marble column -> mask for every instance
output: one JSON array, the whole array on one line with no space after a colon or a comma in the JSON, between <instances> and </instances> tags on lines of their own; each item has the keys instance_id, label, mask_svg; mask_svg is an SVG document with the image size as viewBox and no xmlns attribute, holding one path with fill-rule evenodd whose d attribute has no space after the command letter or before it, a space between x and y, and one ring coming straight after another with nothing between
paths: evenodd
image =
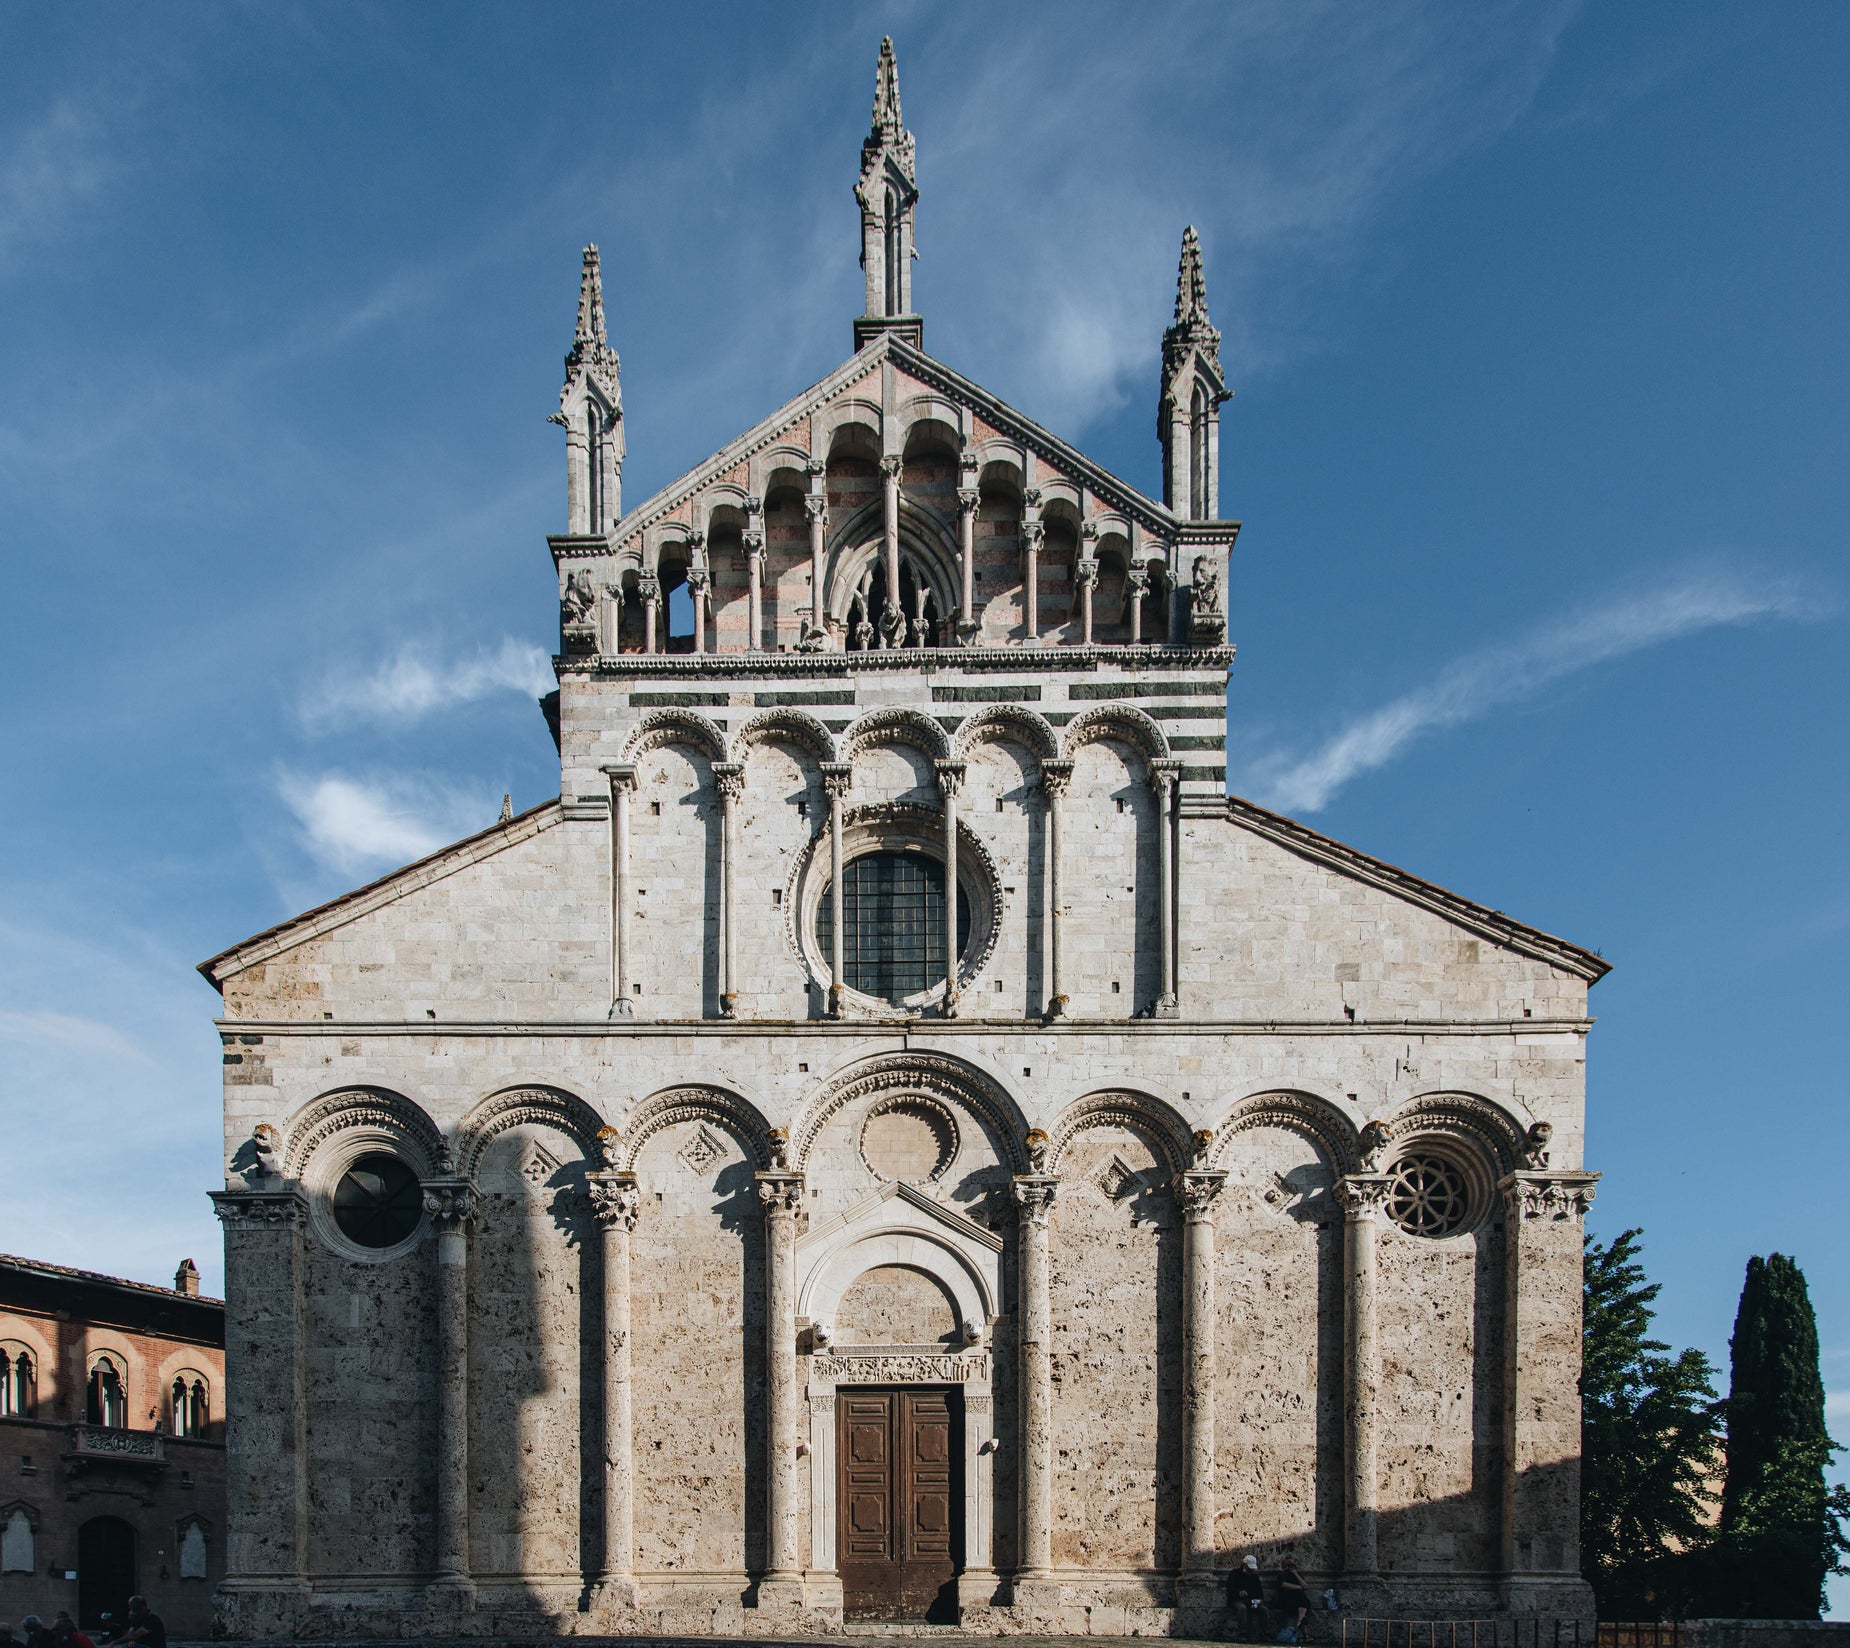
<instances>
[{"instance_id":1,"label":"marble column","mask_svg":"<svg viewBox=\"0 0 1850 1648\"><path fill-rule=\"evenodd\" d=\"M742 535L742 543L747 559L748 589L748 636L746 650L752 652L763 651L763 582L765 539L763 527L763 501L754 497L746 500L747 525Z\"/></svg>"},{"instance_id":2,"label":"marble column","mask_svg":"<svg viewBox=\"0 0 1850 1648\"><path fill-rule=\"evenodd\" d=\"M1214 1274L1216 1239L1214 1204L1226 1181L1226 1172L1191 1168L1178 1176L1174 1189L1184 1216L1184 1290L1183 1487L1184 1517L1182 1571L1185 1584L1194 1579L1198 1590L1203 1579L1213 1596L1197 1595L1191 1601L1218 1606L1219 1594L1215 1573L1215 1479L1216 1371Z\"/></svg>"},{"instance_id":3,"label":"marble column","mask_svg":"<svg viewBox=\"0 0 1850 1648\"><path fill-rule=\"evenodd\" d=\"M1175 979L1176 927L1178 896L1175 856L1176 815L1175 801L1181 763L1174 759L1157 759L1150 762L1150 782L1157 801L1160 980L1159 996L1152 1010L1155 1018L1177 1018L1178 1002Z\"/></svg>"},{"instance_id":4,"label":"marble column","mask_svg":"<svg viewBox=\"0 0 1850 1648\"><path fill-rule=\"evenodd\" d=\"M843 1011L845 902L844 898L843 809L852 781L852 766L845 762L822 763L822 778L829 805L831 881L828 895L831 901L832 933L829 967L830 979L827 1010L830 1017L840 1017Z\"/></svg>"},{"instance_id":5,"label":"marble column","mask_svg":"<svg viewBox=\"0 0 1850 1648\"><path fill-rule=\"evenodd\" d=\"M1093 557L1082 557L1075 564L1075 582L1079 592L1081 607L1081 644L1089 646L1094 642L1094 594L1099 576L1099 562Z\"/></svg>"},{"instance_id":6,"label":"marble column","mask_svg":"<svg viewBox=\"0 0 1850 1648\"><path fill-rule=\"evenodd\" d=\"M810 493L804 500L808 528L811 581L811 627L813 635L824 636L827 632L827 617L824 584L824 557L827 499L824 493Z\"/></svg>"},{"instance_id":7,"label":"marble column","mask_svg":"<svg viewBox=\"0 0 1850 1648\"><path fill-rule=\"evenodd\" d=\"M710 575L705 563L689 566L686 572L686 582L692 602L693 650L697 655L707 652L707 607L710 584Z\"/></svg>"},{"instance_id":8,"label":"marble column","mask_svg":"<svg viewBox=\"0 0 1850 1648\"><path fill-rule=\"evenodd\" d=\"M974 616L974 525L980 503L980 492L975 486L967 486L958 490L960 595L959 618L959 637L967 643L976 626Z\"/></svg>"},{"instance_id":9,"label":"marble column","mask_svg":"<svg viewBox=\"0 0 1850 1648\"><path fill-rule=\"evenodd\" d=\"M1018 1489L1021 1521L1018 1580L1046 1579L1051 1576L1052 1466L1051 1329L1049 1217L1059 1180L1049 1174L1017 1175L1012 1182L1019 1223L1018 1254L1019 1356L1020 1478Z\"/></svg>"},{"instance_id":10,"label":"marble column","mask_svg":"<svg viewBox=\"0 0 1850 1648\"><path fill-rule=\"evenodd\" d=\"M238 1398L225 1413L226 1570L220 1591L228 1617L246 1637L288 1638L299 1629L298 1610L307 1600L307 1460L303 1243L307 1209L297 1192L273 1176L257 1183L272 1187L211 1193L216 1213L224 1228L226 1292L224 1374Z\"/></svg>"},{"instance_id":11,"label":"marble column","mask_svg":"<svg viewBox=\"0 0 1850 1648\"><path fill-rule=\"evenodd\" d=\"M739 977L737 959L737 910L736 883L738 803L743 793L744 767L740 762L714 762L712 770L721 801L720 994L720 1017L736 1018Z\"/></svg>"},{"instance_id":12,"label":"marble column","mask_svg":"<svg viewBox=\"0 0 1850 1648\"><path fill-rule=\"evenodd\" d=\"M1142 644L1142 617L1143 601L1149 590L1150 584L1148 571L1140 566L1129 569L1126 584L1126 599L1130 616L1130 644Z\"/></svg>"},{"instance_id":13,"label":"marble column","mask_svg":"<svg viewBox=\"0 0 1850 1648\"><path fill-rule=\"evenodd\" d=\"M440 1177L423 1182L423 1206L436 1231L436 1269L435 1288L437 1401L435 1455L436 1517L432 1591L472 1594L469 1570L468 1437L468 1344L469 1338L468 1231L476 1209L477 1193L467 1180Z\"/></svg>"},{"instance_id":14,"label":"marble column","mask_svg":"<svg viewBox=\"0 0 1850 1648\"><path fill-rule=\"evenodd\" d=\"M1024 641L1036 644L1040 639L1039 606L1039 553L1045 537L1045 527L1038 519L1024 518L1021 524L1021 543L1024 559L1023 573L1024 585Z\"/></svg>"},{"instance_id":15,"label":"marble column","mask_svg":"<svg viewBox=\"0 0 1850 1648\"><path fill-rule=\"evenodd\" d=\"M638 591L643 609L644 631L643 651L647 654L656 654L659 650L659 631L660 581L655 572L642 572L638 578Z\"/></svg>"},{"instance_id":16,"label":"marble column","mask_svg":"<svg viewBox=\"0 0 1850 1648\"><path fill-rule=\"evenodd\" d=\"M798 1604L804 1599L798 1547L798 1424L801 1407L796 1360L795 1240L804 1187L802 1176L781 1169L757 1174L758 1189L766 1220L766 1275L767 1505L767 1562L758 1590L759 1605Z\"/></svg>"},{"instance_id":17,"label":"marble column","mask_svg":"<svg viewBox=\"0 0 1850 1648\"><path fill-rule=\"evenodd\" d=\"M888 455L879 460L883 483L883 563L885 571L886 597L884 609L877 617L882 644L889 648L899 647L903 643L905 622L900 596L899 507L902 461L898 456Z\"/></svg>"},{"instance_id":18,"label":"marble column","mask_svg":"<svg viewBox=\"0 0 1850 1648\"><path fill-rule=\"evenodd\" d=\"M606 1607L633 1606L636 1600L633 1567L635 1554L631 1326L631 1237L642 1206L635 1174L606 1169L588 1174L589 1196L601 1239L604 1313L602 1438L603 1442L603 1548L598 1590Z\"/></svg>"},{"instance_id":19,"label":"marble column","mask_svg":"<svg viewBox=\"0 0 1850 1648\"><path fill-rule=\"evenodd\" d=\"M1061 850L1062 799L1070 782L1074 765L1071 759L1050 759L1042 761L1042 779L1046 805L1047 885L1045 933L1046 1011L1050 1017L1063 1015L1069 1002L1062 985L1061 966L1062 913Z\"/></svg>"},{"instance_id":20,"label":"marble column","mask_svg":"<svg viewBox=\"0 0 1850 1648\"><path fill-rule=\"evenodd\" d=\"M1580 1418L1577 1383L1582 1341L1582 1227L1599 1174L1541 1168L1512 1172L1498 1184L1505 1206L1504 1242L1503 1423L1500 1562L1506 1605L1513 1613L1579 1615L1591 1612L1591 1599L1579 1576Z\"/></svg>"},{"instance_id":21,"label":"marble column","mask_svg":"<svg viewBox=\"0 0 1850 1648\"><path fill-rule=\"evenodd\" d=\"M1379 1357L1376 1289L1378 1217L1391 1180L1383 1174L1352 1174L1336 1182L1336 1199L1344 1214L1345 1256L1344 1298L1345 1512L1344 1586L1352 1588L1379 1586L1377 1535L1378 1489Z\"/></svg>"},{"instance_id":22,"label":"marble column","mask_svg":"<svg viewBox=\"0 0 1850 1648\"><path fill-rule=\"evenodd\" d=\"M610 1018L633 1018L634 1010L629 972L633 957L630 933L630 899L629 883L631 798L637 788L637 770L633 764L610 764L602 768L610 784L612 804L612 861L611 894L612 996Z\"/></svg>"},{"instance_id":23,"label":"marble column","mask_svg":"<svg viewBox=\"0 0 1850 1648\"><path fill-rule=\"evenodd\" d=\"M955 1017L958 1009L958 972L959 954L957 938L958 880L958 799L967 769L966 762L939 759L933 762L943 806L944 822L944 859L946 896L945 977L943 1012L945 1017Z\"/></svg>"}]
</instances>

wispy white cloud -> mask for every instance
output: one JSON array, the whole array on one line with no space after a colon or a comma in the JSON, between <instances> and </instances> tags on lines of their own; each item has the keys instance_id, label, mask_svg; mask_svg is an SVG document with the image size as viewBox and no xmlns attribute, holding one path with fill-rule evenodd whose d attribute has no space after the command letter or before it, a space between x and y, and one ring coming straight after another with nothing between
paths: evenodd
<instances>
[{"instance_id":1,"label":"wispy white cloud","mask_svg":"<svg viewBox=\"0 0 1850 1648\"><path fill-rule=\"evenodd\" d=\"M408 726L438 712L477 701L507 690L534 699L553 689L554 680L548 657L539 646L504 637L497 647L444 663L428 645L410 644L370 672L328 674L307 693L300 707L301 721L310 732L364 723L392 727Z\"/></svg>"},{"instance_id":2,"label":"wispy white cloud","mask_svg":"<svg viewBox=\"0 0 1850 1648\"><path fill-rule=\"evenodd\" d=\"M277 775L277 791L300 827L302 846L326 868L347 875L376 871L415 860L493 823L500 798L474 787L461 786L423 774L360 777L334 772L308 774L284 767Z\"/></svg>"},{"instance_id":3,"label":"wispy white cloud","mask_svg":"<svg viewBox=\"0 0 1850 1648\"><path fill-rule=\"evenodd\" d=\"M17 1010L0 1010L0 1040L29 1043L90 1056L101 1056L129 1063L148 1064L150 1055L132 1039L108 1025L89 1018L49 1009Z\"/></svg>"},{"instance_id":4,"label":"wispy white cloud","mask_svg":"<svg viewBox=\"0 0 1850 1648\"><path fill-rule=\"evenodd\" d=\"M24 246L61 233L78 210L107 184L113 173L105 152L103 124L94 111L76 98L57 98L37 120L0 140L0 268L10 264Z\"/></svg>"},{"instance_id":5,"label":"wispy white cloud","mask_svg":"<svg viewBox=\"0 0 1850 1648\"><path fill-rule=\"evenodd\" d=\"M1545 624L1524 636L1461 656L1428 683L1356 719L1309 754L1274 753L1253 763L1240 787L1267 805L1289 812L1316 812L1357 776L1384 767L1427 734L1476 720L1497 708L1530 698L1550 685L1596 665L1707 630L1771 619L1799 619L1819 615L1822 603L1794 586L1726 572L1687 572L1657 585L1622 595Z\"/></svg>"}]
</instances>

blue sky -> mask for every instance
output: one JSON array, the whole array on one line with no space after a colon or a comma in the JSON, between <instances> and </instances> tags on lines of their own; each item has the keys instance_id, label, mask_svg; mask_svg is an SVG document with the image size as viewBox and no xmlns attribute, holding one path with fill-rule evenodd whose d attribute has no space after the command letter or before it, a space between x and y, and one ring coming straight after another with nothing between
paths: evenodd
<instances>
[{"instance_id":1,"label":"blue sky","mask_svg":"<svg viewBox=\"0 0 1850 1648\"><path fill-rule=\"evenodd\" d=\"M627 496L638 500L843 358L860 296L852 186L880 34L894 33L922 186L916 290L931 350L1153 491L1155 362L1182 224L1200 226L1234 399L1223 418L1223 504L1247 522L1230 576L1234 786L1363 848L1607 954L1588 1082L1600 1233L1643 1224L1669 1336L1722 1358L1745 1258L1779 1248L1805 1264L1819 1308L1838 1433L1850 1438L1850 1266L1843 1265L1843 998L1850 933L1845 629L1850 107L1840 93L1850 16L1841 6L1268 4L765 8L318 6L8 8L0 14L0 714L9 804L0 811L0 1071L10 1124L0 1247L157 1280L190 1252L215 1286L218 1062L199 958L306 905L557 789L538 710L554 616L543 534L564 524L555 400L583 242L600 242L628 412Z\"/></svg>"}]
</instances>

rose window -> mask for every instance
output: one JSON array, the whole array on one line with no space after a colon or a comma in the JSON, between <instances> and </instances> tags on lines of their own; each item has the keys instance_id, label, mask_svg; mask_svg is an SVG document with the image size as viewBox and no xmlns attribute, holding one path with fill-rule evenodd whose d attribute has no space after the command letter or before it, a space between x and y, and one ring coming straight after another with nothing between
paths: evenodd
<instances>
[{"instance_id":1,"label":"rose window","mask_svg":"<svg viewBox=\"0 0 1850 1648\"><path fill-rule=\"evenodd\" d=\"M1460 1231L1468 1223L1471 1211L1469 1189L1463 1172L1444 1156L1417 1153L1400 1159L1390 1170L1385 1209L1390 1219L1410 1235L1433 1238L1444 1237Z\"/></svg>"}]
</instances>

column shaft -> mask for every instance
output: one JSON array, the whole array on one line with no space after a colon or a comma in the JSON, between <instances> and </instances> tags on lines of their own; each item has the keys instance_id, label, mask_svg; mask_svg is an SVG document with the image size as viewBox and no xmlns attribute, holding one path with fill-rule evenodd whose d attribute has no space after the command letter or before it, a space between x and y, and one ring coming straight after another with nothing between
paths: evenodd
<instances>
[{"instance_id":1,"label":"column shaft","mask_svg":"<svg viewBox=\"0 0 1850 1648\"><path fill-rule=\"evenodd\" d=\"M436 1518L433 1583L442 1588L469 1588L468 1458L468 1228L476 1203L473 1187L464 1181L445 1179L425 1182L423 1202L436 1227Z\"/></svg>"},{"instance_id":2,"label":"column shaft","mask_svg":"<svg viewBox=\"0 0 1850 1648\"><path fill-rule=\"evenodd\" d=\"M658 635L658 623L660 596L660 585L658 575L646 573L639 577L638 590L643 606L644 634L643 649L646 654L654 654L659 650Z\"/></svg>"},{"instance_id":3,"label":"column shaft","mask_svg":"<svg viewBox=\"0 0 1850 1648\"><path fill-rule=\"evenodd\" d=\"M1176 1184L1184 1215L1184 1499L1183 1573L1212 1575L1215 1564L1215 1475L1216 1373L1214 1281L1216 1237L1213 1204L1227 1177L1223 1172L1189 1171L1182 1174Z\"/></svg>"},{"instance_id":4,"label":"column shaft","mask_svg":"<svg viewBox=\"0 0 1850 1648\"><path fill-rule=\"evenodd\" d=\"M1351 1583L1375 1581L1378 1575L1377 1525L1379 1365L1376 1293L1376 1252L1377 1218L1389 1181L1384 1175L1350 1175L1337 1183L1337 1197L1345 1213L1345 1575Z\"/></svg>"},{"instance_id":5,"label":"column shaft","mask_svg":"<svg viewBox=\"0 0 1850 1648\"><path fill-rule=\"evenodd\" d=\"M975 487L959 489L959 501L960 631L967 631L974 622L974 523L980 501L980 493Z\"/></svg>"},{"instance_id":6,"label":"column shaft","mask_svg":"<svg viewBox=\"0 0 1850 1648\"><path fill-rule=\"evenodd\" d=\"M798 1557L798 1514L797 1427L800 1407L796 1373L795 1302L795 1237L804 1184L800 1175L774 1171L758 1175L759 1194L766 1215L766 1369L768 1444L767 1523L768 1535L767 1566L760 1588L760 1602L768 1601L767 1592L794 1587L799 1600L801 1581Z\"/></svg>"},{"instance_id":7,"label":"column shaft","mask_svg":"<svg viewBox=\"0 0 1850 1648\"><path fill-rule=\"evenodd\" d=\"M1047 899L1045 929L1046 1012L1054 1017L1063 1014L1067 1005L1067 997L1063 990L1061 967L1062 913L1061 859L1062 853L1062 800L1075 764L1069 759L1042 761L1042 771L1046 802L1047 852Z\"/></svg>"},{"instance_id":8,"label":"column shaft","mask_svg":"<svg viewBox=\"0 0 1850 1648\"><path fill-rule=\"evenodd\" d=\"M737 849L737 804L743 788L743 765L736 762L713 763L716 785L720 793L722 810L720 928L720 1015L733 1018L737 1010L738 975L736 938L737 930L736 871Z\"/></svg>"},{"instance_id":9,"label":"column shaft","mask_svg":"<svg viewBox=\"0 0 1850 1648\"><path fill-rule=\"evenodd\" d=\"M958 798L967 767L961 762L938 760L934 764L944 810L944 852L946 897L945 974L943 1010L946 1017L955 1017L958 1005L958 820Z\"/></svg>"},{"instance_id":10,"label":"column shaft","mask_svg":"<svg viewBox=\"0 0 1850 1648\"><path fill-rule=\"evenodd\" d=\"M763 547L748 544L747 552L748 570L748 623L749 631L747 650L754 652L762 650L762 575Z\"/></svg>"},{"instance_id":11,"label":"column shaft","mask_svg":"<svg viewBox=\"0 0 1850 1648\"><path fill-rule=\"evenodd\" d=\"M630 1335L631 1279L631 1235L640 1210L640 1197L634 1174L605 1169L589 1175L592 1208L602 1235L604 1318L603 1391L603 1442L604 1454L602 1582L620 1587L630 1583L634 1560L634 1508L632 1366Z\"/></svg>"},{"instance_id":12,"label":"column shaft","mask_svg":"<svg viewBox=\"0 0 1850 1648\"><path fill-rule=\"evenodd\" d=\"M1038 555L1044 536L1044 528L1038 520L1023 519L1022 528L1022 546L1024 555L1024 637L1029 643L1040 639L1039 612Z\"/></svg>"},{"instance_id":13,"label":"column shaft","mask_svg":"<svg viewBox=\"0 0 1850 1648\"><path fill-rule=\"evenodd\" d=\"M827 502L825 493L813 493L804 498L808 522L811 583L811 624L813 633L819 636L825 634L827 629L823 561Z\"/></svg>"},{"instance_id":14,"label":"column shaft","mask_svg":"<svg viewBox=\"0 0 1850 1648\"><path fill-rule=\"evenodd\" d=\"M1180 763L1172 760L1152 762L1151 783L1156 793L1157 807L1159 898L1160 991L1153 1015L1159 1018L1176 1017L1178 1006L1175 979L1177 880L1174 861L1175 811L1174 803Z\"/></svg>"},{"instance_id":15,"label":"column shaft","mask_svg":"<svg viewBox=\"0 0 1850 1648\"><path fill-rule=\"evenodd\" d=\"M604 768L610 783L612 803L612 905L611 928L612 958L612 998L610 1016L627 1018L635 1015L628 973L631 961L629 869L630 855L631 796L636 786L636 768L632 765L614 765Z\"/></svg>"},{"instance_id":16,"label":"column shaft","mask_svg":"<svg viewBox=\"0 0 1850 1648\"><path fill-rule=\"evenodd\" d=\"M1147 572L1140 568L1133 568L1128 575L1126 585L1126 598L1130 613L1131 643L1135 645L1142 643L1142 613L1143 599L1149 588Z\"/></svg>"},{"instance_id":17,"label":"column shaft","mask_svg":"<svg viewBox=\"0 0 1850 1648\"><path fill-rule=\"evenodd\" d=\"M1094 636L1094 593L1098 577L1098 562L1094 559L1086 559L1079 562L1076 569L1076 577L1081 599L1081 640L1084 645L1092 645Z\"/></svg>"},{"instance_id":18,"label":"column shaft","mask_svg":"<svg viewBox=\"0 0 1850 1648\"><path fill-rule=\"evenodd\" d=\"M878 618L881 634L887 647L898 647L903 643L905 619L901 604L899 538L900 458L890 455L880 459L883 482L883 560L886 584L885 608Z\"/></svg>"},{"instance_id":19,"label":"column shaft","mask_svg":"<svg viewBox=\"0 0 1850 1648\"><path fill-rule=\"evenodd\" d=\"M1051 1494L1052 1490L1051 1333L1049 1215L1058 1180L1046 1175L1025 1175L1012 1180L1019 1214L1020 1408L1021 1442L1019 1495L1021 1524L1018 1576L1029 1580L1051 1575Z\"/></svg>"},{"instance_id":20,"label":"column shaft","mask_svg":"<svg viewBox=\"0 0 1850 1648\"><path fill-rule=\"evenodd\" d=\"M832 926L828 1012L832 1016L840 1016L843 1011L845 906L843 884L844 865L843 844L843 806L851 780L851 766L847 763L826 763L823 768L823 779L830 809L831 878L829 895L831 902Z\"/></svg>"}]
</instances>

